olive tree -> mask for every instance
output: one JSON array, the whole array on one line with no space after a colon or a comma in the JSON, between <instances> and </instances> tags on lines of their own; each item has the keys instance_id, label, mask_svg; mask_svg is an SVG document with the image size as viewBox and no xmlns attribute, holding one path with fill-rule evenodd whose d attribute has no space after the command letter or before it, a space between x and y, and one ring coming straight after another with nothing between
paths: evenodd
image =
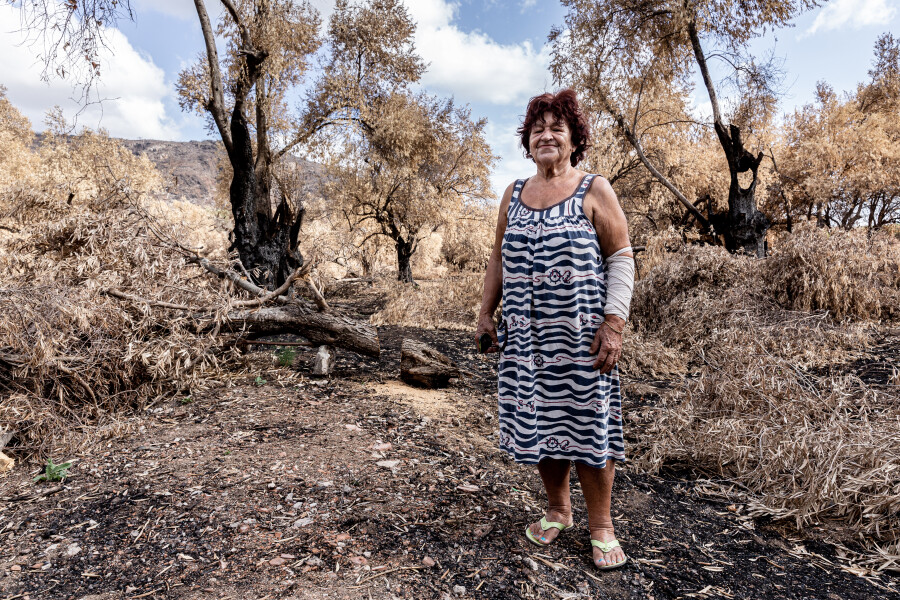
<instances>
[{"instance_id":1,"label":"olive tree","mask_svg":"<svg viewBox=\"0 0 900 600\"><path fill-rule=\"evenodd\" d=\"M787 26L792 17L817 5L817 0L755 0L749 3L730 0L698 0L691 2L656 0L637 2L621 0L562 0L568 9L564 28L554 28L550 37L553 47L552 72L559 83L574 86L593 107L607 115L621 137L626 140L645 168L705 227L715 229L730 250L763 255L769 219L757 209L756 195L759 168L765 154L759 149L752 153L746 145L751 122L768 119L774 110L777 73L772 62L758 62L748 53L749 43L771 29ZM711 109L711 127L726 162L728 178L727 212L703 215L692 200L657 168L643 146L644 135L652 129L694 120L686 100L697 75L701 81ZM726 105L722 96L723 81L716 79L713 59L727 72L734 94Z\"/></svg>"}]
</instances>

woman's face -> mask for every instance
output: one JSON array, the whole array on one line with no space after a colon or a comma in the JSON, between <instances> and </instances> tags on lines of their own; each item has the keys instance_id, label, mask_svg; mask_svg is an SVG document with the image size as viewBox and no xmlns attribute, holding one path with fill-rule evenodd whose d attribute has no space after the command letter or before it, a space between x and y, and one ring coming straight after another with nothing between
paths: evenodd
<instances>
[{"instance_id":1,"label":"woman's face","mask_svg":"<svg viewBox=\"0 0 900 600\"><path fill-rule=\"evenodd\" d=\"M571 138L571 132L566 122L562 119L557 120L551 112L545 112L541 120L536 121L532 127L529 140L530 152L536 163L549 164L560 162L568 162L574 149Z\"/></svg>"}]
</instances>

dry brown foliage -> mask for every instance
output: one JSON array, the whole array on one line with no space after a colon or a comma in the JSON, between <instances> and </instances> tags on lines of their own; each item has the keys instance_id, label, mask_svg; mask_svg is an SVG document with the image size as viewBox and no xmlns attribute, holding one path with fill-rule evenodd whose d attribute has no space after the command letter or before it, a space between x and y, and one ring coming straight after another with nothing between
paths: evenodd
<instances>
[{"instance_id":1,"label":"dry brown foliage","mask_svg":"<svg viewBox=\"0 0 900 600\"><path fill-rule=\"evenodd\" d=\"M852 557L861 567L900 569L900 511L900 481L896 474L900 466L900 406L895 389L871 387L852 375L851 362L864 356L879 328L873 319L890 317L900 286L896 274L900 246L891 236L868 236L863 233L807 229L783 239L766 262L730 255L720 248L687 246L658 260L656 267L637 284L633 312L642 350L652 353L631 374L653 379L658 364L667 365L672 357L645 343L649 339L682 353L695 377L685 381L676 391L665 395L651 419L639 450L638 464L653 471L672 463L694 467L739 485L753 513L793 520L799 528L826 520L839 520L859 535L867 553Z\"/></svg>"},{"instance_id":2,"label":"dry brown foliage","mask_svg":"<svg viewBox=\"0 0 900 600\"><path fill-rule=\"evenodd\" d=\"M387 280L380 282L387 294L387 302L380 311L372 315L370 322L375 325L399 325L424 328L466 330L474 331L477 314L481 304L484 273L464 272L433 281L421 281L417 284L405 284Z\"/></svg>"},{"instance_id":3,"label":"dry brown foliage","mask_svg":"<svg viewBox=\"0 0 900 600\"><path fill-rule=\"evenodd\" d=\"M218 309L227 306L230 295L216 283L188 267L184 255L165 240L220 250L225 237L212 216L199 209L179 204L168 206L151 198L160 178L146 159L137 157L103 133L87 132L72 137L51 132L29 159L17 159L34 167L22 177L39 185L24 195L14 181L0 189L0 316L0 427L15 430L17 451L27 455L40 455L87 423L115 428L125 408L140 408L157 396L202 375L216 360L210 350L222 343L213 334ZM197 311L180 311L117 299L104 294L112 288L158 302L197 307ZM155 218L151 213L167 215L165 219Z\"/></svg>"},{"instance_id":4,"label":"dry brown foliage","mask_svg":"<svg viewBox=\"0 0 900 600\"><path fill-rule=\"evenodd\" d=\"M855 319L900 320L900 240L886 232L878 231L867 234L865 230L836 231L807 225L781 240L766 263L768 293L781 305L798 310L827 310L836 319L850 317Z\"/></svg>"}]
</instances>

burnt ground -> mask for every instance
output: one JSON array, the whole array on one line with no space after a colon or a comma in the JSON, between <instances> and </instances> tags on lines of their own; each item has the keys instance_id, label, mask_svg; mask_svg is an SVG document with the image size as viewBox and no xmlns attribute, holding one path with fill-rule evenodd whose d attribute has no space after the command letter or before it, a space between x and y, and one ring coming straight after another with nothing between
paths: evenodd
<instances>
[{"instance_id":1,"label":"burnt ground","mask_svg":"<svg viewBox=\"0 0 900 600\"><path fill-rule=\"evenodd\" d=\"M475 355L469 333L381 327L383 355L377 362L342 353L334 377L316 380L308 375L311 350L299 349L293 366L277 367L271 349L249 355L247 375L162 401L136 420L133 434L96 444L78 457L64 484L31 484L35 469L19 468L0 482L0 599L13 600L156 598L486 598L597 598L601 599L756 598L863 600L900 597L897 578L865 579L842 569L831 547L816 537L803 538L784 524L742 516L742 507L709 497L688 472L650 476L625 463L618 471L614 492L615 526L631 563L617 571L601 572L592 567L586 515L575 483L574 509L577 525L546 550L529 545L522 534L526 524L542 515L543 498L535 468L515 464L496 448L495 364ZM422 339L449 355L466 371L463 379L445 391L412 389L398 381L400 341L405 335ZM652 404L653 394L632 391L624 412ZM641 428L625 426L633 444ZM631 382L633 391L653 389Z\"/></svg>"}]
</instances>

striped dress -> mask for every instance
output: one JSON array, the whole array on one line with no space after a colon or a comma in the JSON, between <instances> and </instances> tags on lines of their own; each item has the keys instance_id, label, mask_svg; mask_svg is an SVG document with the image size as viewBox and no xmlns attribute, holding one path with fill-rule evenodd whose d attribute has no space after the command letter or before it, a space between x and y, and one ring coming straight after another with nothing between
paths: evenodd
<instances>
[{"instance_id":1,"label":"striped dress","mask_svg":"<svg viewBox=\"0 0 900 600\"><path fill-rule=\"evenodd\" d=\"M624 459L620 385L617 368L604 375L591 367L596 357L590 354L590 346L602 318L606 295L605 264L599 246L596 231L583 212L583 199L595 176L586 174L573 196L543 210L533 210L519 200L524 180L516 181L507 215L507 225L501 248L503 275L502 321L498 329L501 348L498 385L500 445L515 461L533 465L545 458L569 459L602 469L607 458Z\"/></svg>"}]
</instances>

